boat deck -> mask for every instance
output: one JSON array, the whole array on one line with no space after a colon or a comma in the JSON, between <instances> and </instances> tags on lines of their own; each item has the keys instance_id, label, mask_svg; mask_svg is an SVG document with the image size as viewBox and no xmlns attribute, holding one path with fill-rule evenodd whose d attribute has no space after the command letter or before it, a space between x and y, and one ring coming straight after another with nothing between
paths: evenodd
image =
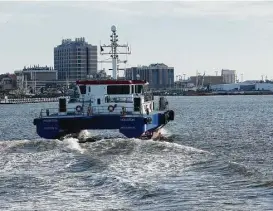
<instances>
[{"instance_id":1,"label":"boat deck","mask_svg":"<svg viewBox=\"0 0 273 211\"><path fill-rule=\"evenodd\" d=\"M148 117L154 115L154 114L163 113L164 111L155 110L149 113L149 114L137 112L126 112L125 115L123 115L119 112L117 112L113 113L108 111L100 112L96 112L88 115L87 111L83 110L82 112L77 112L75 108L68 108L66 113L59 113L58 110L59 109L53 108L50 109L42 109L40 113L40 118L67 118L84 117L89 118L87 117L98 116L117 116L136 117Z\"/></svg>"}]
</instances>

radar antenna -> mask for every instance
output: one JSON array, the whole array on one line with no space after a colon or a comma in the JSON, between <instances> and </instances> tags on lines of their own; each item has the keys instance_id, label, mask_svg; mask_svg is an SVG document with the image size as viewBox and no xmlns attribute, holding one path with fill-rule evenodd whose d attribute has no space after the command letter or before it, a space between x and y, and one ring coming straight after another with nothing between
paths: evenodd
<instances>
[{"instance_id":1,"label":"radar antenna","mask_svg":"<svg viewBox=\"0 0 273 211\"><path fill-rule=\"evenodd\" d=\"M110 37L111 38L110 40L111 44L110 45L106 45L100 46L100 53L101 55L105 55L107 54L111 56L112 60L112 68L113 74L112 76L114 80L117 80L118 76L118 63L127 63L127 60L123 61L119 60L119 59L118 55L122 55L123 54L127 55L131 54L131 48L130 50L128 44L119 45L118 42L118 36L116 33L116 26L113 25L111 28L112 33ZM125 48L125 52L120 52L119 53L118 48ZM111 49L110 52L104 52L104 48L109 48Z\"/></svg>"}]
</instances>

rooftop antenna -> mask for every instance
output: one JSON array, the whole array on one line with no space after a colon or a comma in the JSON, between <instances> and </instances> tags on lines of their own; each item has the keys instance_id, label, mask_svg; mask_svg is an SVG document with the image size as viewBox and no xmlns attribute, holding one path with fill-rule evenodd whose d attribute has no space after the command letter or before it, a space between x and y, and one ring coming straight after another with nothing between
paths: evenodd
<instances>
[{"instance_id":1,"label":"rooftop antenna","mask_svg":"<svg viewBox=\"0 0 273 211\"><path fill-rule=\"evenodd\" d=\"M118 36L116 33L116 26L113 25L111 28L112 33L110 37L111 38L110 40L111 44L110 45L106 45L100 46L100 54L103 55L107 54L111 56L112 60L112 64L113 78L115 80L117 80L118 76L118 63L125 63L125 61L121 61L117 58L119 54L123 54L127 55L132 53L129 51L129 47L128 44L120 45L118 43ZM111 48L110 52L104 52L104 48L107 47ZM124 52L120 52L119 53L118 48L124 48L127 50Z\"/></svg>"}]
</instances>

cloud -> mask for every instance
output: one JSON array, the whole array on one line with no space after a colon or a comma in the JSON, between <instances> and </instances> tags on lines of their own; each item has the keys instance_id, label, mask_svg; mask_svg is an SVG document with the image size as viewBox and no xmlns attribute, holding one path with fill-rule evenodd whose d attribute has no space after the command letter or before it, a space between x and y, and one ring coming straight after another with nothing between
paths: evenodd
<instances>
[{"instance_id":1,"label":"cloud","mask_svg":"<svg viewBox=\"0 0 273 211\"><path fill-rule=\"evenodd\" d=\"M0 13L0 25L1 23L4 24L8 23L8 21L12 18L13 14L7 13Z\"/></svg>"},{"instance_id":2,"label":"cloud","mask_svg":"<svg viewBox=\"0 0 273 211\"><path fill-rule=\"evenodd\" d=\"M268 21L268 23L272 23L273 19L273 2L259 1L261 2L229 1L220 2L222 1L207 2L205 1L158 1L103 1L87 1L83 2L71 1L65 2L61 1L55 2L54 1L48 2L42 2L34 1L30 2L22 2L0 3L0 8L4 7L2 14L0 9L0 24L9 21L17 21L27 23L37 23L42 18L49 16L53 12L49 12L51 7L63 12L67 8L73 9L92 14L92 12L100 13L104 16L108 18L114 17L123 19L148 18L169 18L167 17L176 18L202 18L206 17L211 18L218 18L236 21L237 20L257 20Z\"/></svg>"},{"instance_id":3,"label":"cloud","mask_svg":"<svg viewBox=\"0 0 273 211\"><path fill-rule=\"evenodd\" d=\"M208 17L219 17L232 19L245 20L251 18L266 18L273 19L273 2L247 2L243 1L215 2L207 2L203 1L195 2L186 1L182 2L161 2L163 1L155 2L150 1L146 2L122 2L116 1L114 2L87 2L83 5L83 9L90 10L97 10L120 16L143 17L151 17L155 18L168 17L185 18ZM80 5L74 4L74 6L80 8Z\"/></svg>"},{"instance_id":4,"label":"cloud","mask_svg":"<svg viewBox=\"0 0 273 211\"><path fill-rule=\"evenodd\" d=\"M42 19L48 16L46 13L39 12L39 10L36 10L35 7L38 4L35 2L19 2L15 4L15 2L0 2L0 24L16 23L25 24L31 24L31 25L35 24L39 24L41 20Z\"/></svg>"},{"instance_id":5,"label":"cloud","mask_svg":"<svg viewBox=\"0 0 273 211\"><path fill-rule=\"evenodd\" d=\"M47 15L45 14L38 14L38 15L34 13L24 13L20 14L4 13L0 13L0 24L6 24L17 23L31 25L38 25L41 23L42 19L47 17Z\"/></svg>"}]
</instances>

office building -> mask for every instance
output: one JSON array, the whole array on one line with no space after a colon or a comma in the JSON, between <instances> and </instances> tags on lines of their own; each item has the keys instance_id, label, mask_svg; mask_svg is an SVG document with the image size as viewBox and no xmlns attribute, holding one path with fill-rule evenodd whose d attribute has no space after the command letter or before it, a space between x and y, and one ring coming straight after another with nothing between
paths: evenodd
<instances>
[{"instance_id":1,"label":"office building","mask_svg":"<svg viewBox=\"0 0 273 211\"><path fill-rule=\"evenodd\" d=\"M127 68L125 71L125 78L128 79L134 79L134 80L138 79L143 80L147 80L149 83L149 88L153 88L155 89L162 88L166 88L173 87L174 85L174 69L173 67L169 67L166 65L162 63L155 63L157 64L152 64L148 66L143 66Z\"/></svg>"},{"instance_id":2,"label":"office building","mask_svg":"<svg viewBox=\"0 0 273 211\"><path fill-rule=\"evenodd\" d=\"M73 82L77 80L83 79L87 79L89 75L93 75L97 73L97 61L98 63L97 47L87 43L84 38L77 38L73 41L69 39L62 40L62 44L54 48L54 69L57 70L58 76L58 80L67 80Z\"/></svg>"}]
</instances>

